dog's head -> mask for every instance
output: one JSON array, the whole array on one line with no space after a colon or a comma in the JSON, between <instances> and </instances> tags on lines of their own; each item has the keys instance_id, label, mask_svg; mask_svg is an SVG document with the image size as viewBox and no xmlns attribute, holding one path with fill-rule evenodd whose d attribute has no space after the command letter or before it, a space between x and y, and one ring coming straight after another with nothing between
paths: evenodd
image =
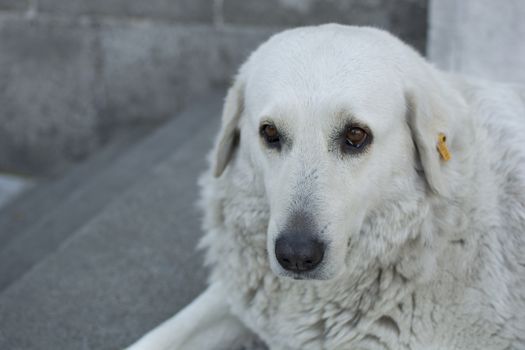
<instances>
[{"instance_id":1,"label":"dog's head","mask_svg":"<svg viewBox=\"0 0 525 350\"><path fill-rule=\"evenodd\" d=\"M227 96L223 113L223 122L216 149L214 176L220 176L236 152L241 152L261 181L270 210L267 237L267 248L271 267L276 274L301 279L331 279L357 264L368 264L379 259L395 261L400 248L417 239L428 209L423 203L426 196L447 196L449 189L449 170L436 149L439 133L445 133L449 147L453 150L458 139L452 122L461 103L455 95L449 94L433 69L418 54L387 33L375 29L327 25L286 31L275 36L257 50L243 66Z\"/></svg>"}]
</instances>

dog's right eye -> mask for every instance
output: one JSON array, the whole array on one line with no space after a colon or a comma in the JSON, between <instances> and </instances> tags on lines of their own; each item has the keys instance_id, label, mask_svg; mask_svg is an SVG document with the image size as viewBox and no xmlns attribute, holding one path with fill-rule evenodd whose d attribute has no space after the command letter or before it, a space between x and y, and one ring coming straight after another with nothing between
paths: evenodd
<instances>
[{"instance_id":1,"label":"dog's right eye","mask_svg":"<svg viewBox=\"0 0 525 350\"><path fill-rule=\"evenodd\" d=\"M263 124L260 128L260 133L266 144L270 147L275 148L279 148L280 146L280 135L276 127L272 124Z\"/></svg>"}]
</instances>

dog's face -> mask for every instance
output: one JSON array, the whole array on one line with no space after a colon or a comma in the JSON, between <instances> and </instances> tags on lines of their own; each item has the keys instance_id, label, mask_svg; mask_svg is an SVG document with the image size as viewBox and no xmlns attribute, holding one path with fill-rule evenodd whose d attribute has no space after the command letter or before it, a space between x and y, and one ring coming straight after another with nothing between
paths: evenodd
<instances>
[{"instance_id":1,"label":"dog's face","mask_svg":"<svg viewBox=\"0 0 525 350\"><path fill-rule=\"evenodd\" d=\"M371 261L395 247L401 246L411 237L407 229L396 233L386 227L370 233L368 220L388 202L394 207L396 201L409 202L417 209L417 201L424 191L421 177L416 170L418 161L410 125L407 121L407 93L401 70L396 68L400 58L388 57L389 45L395 45L373 31L355 31L351 37L337 35L341 27L329 27L329 30L303 29L282 34L261 47L241 70L242 87L230 92L229 99L242 99L242 103L236 102L239 117L224 121L223 134L234 128L240 132L239 150L250 163L253 171L262 182L270 211L267 236L267 247L270 264L275 274L300 279L331 279L347 270L348 260ZM225 167L235 143L231 135L219 147L231 149L218 154L219 169ZM228 109L225 105L225 117L228 118Z\"/></svg>"},{"instance_id":2,"label":"dog's face","mask_svg":"<svg viewBox=\"0 0 525 350\"><path fill-rule=\"evenodd\" d=\"M400 191L397 177L413 178L414 173L412 161L413 145L405 119L406 105L400 82L387 68L380 65L369 71L363 69L364 61L345 68L345 61L340 56L321 53L321 57L312 57L302 67L298 64L280 65L266 61L259 64L268 64L273 70L273 80L254 79L246 87L245 111L246 123L242 124L243 145L250 153L257 171L261 173L270 209L267 247L272 268L277 274L299 278L327 279L344 270L350 239L377 240L360 232L367 213L376 208L386 197L392 197L392 191ZM260 71L267 67L259 66ZM347 74L340 74L345 69Z\"/></svg>"}]
</instances>

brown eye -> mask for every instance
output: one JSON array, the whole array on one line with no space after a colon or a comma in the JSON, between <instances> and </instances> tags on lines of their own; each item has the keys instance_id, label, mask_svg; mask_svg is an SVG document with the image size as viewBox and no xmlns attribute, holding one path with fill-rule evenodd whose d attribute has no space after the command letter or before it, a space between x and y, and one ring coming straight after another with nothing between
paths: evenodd
<instances>
[{"instance_id":1,"label":"brown eye","mask_svg":"<svg viewBox=\"0 0 525 350\"><path fill-rule=\"evenodd\" d=\"M274 147L279 147L280 143L280 137L279 133L277 129L274 125L270 124L263 124L260 129L260 133L263 138L268 145Z\"/></svg>"},{"instance_id":2,"label":"brown eye","mask_svg":"<svg viewBox=\"0 0 525 350\"><path fill-rule=\"evenodd\" d=\"M368 139L368 133L363 129L359 127L351 127L346 131L345 136L345 143L349 146L358 149L365 145L367 143Z\"/></svg>"}]
</instances>

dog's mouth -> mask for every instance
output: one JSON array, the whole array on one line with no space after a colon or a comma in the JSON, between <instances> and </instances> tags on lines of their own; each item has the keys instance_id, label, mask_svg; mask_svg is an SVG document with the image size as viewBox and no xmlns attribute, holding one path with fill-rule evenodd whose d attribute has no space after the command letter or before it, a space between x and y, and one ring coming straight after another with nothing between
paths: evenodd
<instances>
[{"instance_id":1,"label":"dog's mouth","mask_svg":"<svg viewBox=\"0 0 525 350\"><path fill-rule=\"evenodd\" d=\"M330 280L334 276L330 276L324 273L323 269L316 269L316 270L305 272L298 273L294 272L284 271L275 272L279 277L292 279L296 281L317 281Z\"/></svg>"}]
</instances>

